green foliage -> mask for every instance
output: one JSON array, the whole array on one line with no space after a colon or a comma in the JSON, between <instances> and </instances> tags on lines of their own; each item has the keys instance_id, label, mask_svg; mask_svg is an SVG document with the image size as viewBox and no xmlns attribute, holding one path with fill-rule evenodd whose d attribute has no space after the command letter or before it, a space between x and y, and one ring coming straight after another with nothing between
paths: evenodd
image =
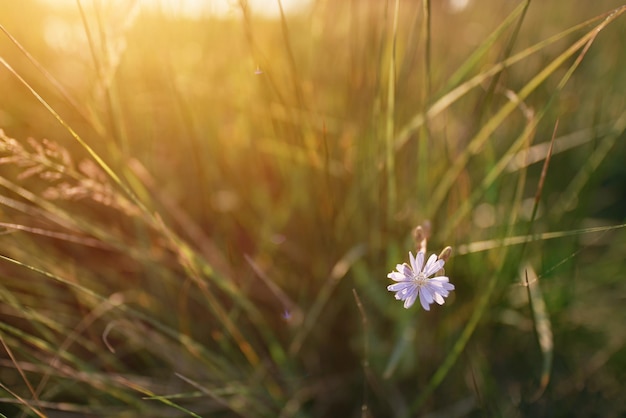
<instances>
[{"instance_id":1,"label":"green foliage","mask_svg":"<svg viewBox=\"0 0 626 418\"><path fill-rule=\"evenodd\" d=\"M471 2L462 11L445 2L314 2L306 12L269 19L253 14L241 0L230 17L193 19L145 10L132 1L80 3L62 10L29 2L0 4L0 82L3 99L0 114L0 416L213 417L413 416L423 414L486 416L621 416L624 412L624 334L625 149L624 6L605 1L576 6L524 2L487 7ZM452 245L453 252L444 269L457 288L443 304L426 313L417 305L406 311L387 290L387 273L416 249L410 235L417 225L425 225L430 254Z\"/></svg>"}]
</instances>

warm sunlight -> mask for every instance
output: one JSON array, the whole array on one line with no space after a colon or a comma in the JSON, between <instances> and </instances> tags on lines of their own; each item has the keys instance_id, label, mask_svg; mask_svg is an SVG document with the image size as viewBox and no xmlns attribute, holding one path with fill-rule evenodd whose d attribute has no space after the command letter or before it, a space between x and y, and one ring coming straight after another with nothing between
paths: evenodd
<instances>
[{"instance_id":1,"label":"warm sunlight","mask_svg":"<svg viewBox=\"0 0 626 418\"><path fill-rule=\"evenodd\" d=\"M239 7L238 2L233 0L137 0L140 4L148 9L157 10L161 10L173 16L182 16L190 18L197 18L204 17L208 15L217 16L229 16L236 12ZM253 13L269 16L278 16L280 12L278 0L246 0ZM281 3L285 13L290 13L297 12L309 3L309 0L282 0ZM76 0L39 0L60 7L69 7L76 6ZM83 2L84 6L89 6L91 2ZM128 7L126 3L124 7Z\"/></svg>"},{"instance_id":2,"label":"warm sunlight","mask_svg":"<svg viewBox=\"0 0 626 418\"><path fill-rule=\"evenodd\" d=\"M161 418L243 417L266 418L502 416L506 417L626 417L626 256L626 53L626 0L564 1L501 0L0 0L0 418L138 417Z\"/></svg>"}]
</instances>

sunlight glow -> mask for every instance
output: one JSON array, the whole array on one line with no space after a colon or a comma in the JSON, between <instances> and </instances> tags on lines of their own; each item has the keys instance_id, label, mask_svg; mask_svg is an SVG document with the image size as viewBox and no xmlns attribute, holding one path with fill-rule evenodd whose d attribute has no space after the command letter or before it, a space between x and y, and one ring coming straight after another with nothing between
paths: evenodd
<instances>
[{"instance_id":1,"label":"sunlight glow","mask_svg":"<svg viewBox=\"0 0 626 418\"><path fill-rule=\"evenodd\" d=\"M471 0L450 0L448 1L450 10L454 13L458 13L464 11L470 4Z\"/></svg>"},{"instance_id":2,"label":"sunlight glow","mask_svg":"<svg viewBox=\"0 0 626 418\"><path fill-rule=\"evenodd\" d=\"M237 15L239 8L238 2L234 0L138 0L142 7L148 10L161 11L166 14L171 16L191 18L202 18L210 16L228 17ZM272 17L276 17L280 15L278 0L247 0L247 3L252 13ZM281 0L283 9L286 14L302 11L310 2L310 0ZM76 7L76 0L39 0L59 8ZM83 0L83 6L88 6L93 2ZM130 0L124 3L131 3Z\"/></svg>"}]
</instances>

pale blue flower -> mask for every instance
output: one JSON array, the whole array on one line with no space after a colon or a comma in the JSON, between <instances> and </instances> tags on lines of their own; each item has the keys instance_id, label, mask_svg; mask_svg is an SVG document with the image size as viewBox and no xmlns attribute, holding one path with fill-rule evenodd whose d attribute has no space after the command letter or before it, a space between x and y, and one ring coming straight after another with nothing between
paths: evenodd
<instances>
[{"instance_id":1,"label":"pale blue flower","mask_svg":"<svg viewBox=\"0 0 626 418\"><path fill-rule=\"evenodd\" d=\"M423 308L429 312L430 306L434 301L440 305L444 304L444 298L448 296L450 291L455 289L454 285L449 282L449 278L445 276L429 277L435 274L443 268L445 261L437 258L435 254L431 255L424 266L424 261L425 255L424 251L419 251L415 257L409 252L410 266L406 263L396 265L396 271L389 273L387 277L397 282L387 287L387 290L395 292L395 299L404 301L404 308L410 308L419 296L420 302Z\"/></svg>"}]
</instances>

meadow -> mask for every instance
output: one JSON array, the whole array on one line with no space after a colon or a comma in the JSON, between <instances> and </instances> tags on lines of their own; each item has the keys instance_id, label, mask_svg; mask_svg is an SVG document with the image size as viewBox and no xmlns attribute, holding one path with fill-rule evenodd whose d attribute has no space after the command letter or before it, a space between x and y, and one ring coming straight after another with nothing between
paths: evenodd
<instances>
[{"instance_id":1,"label":"meadow","mask_svg":"<svg viewBox=\"0 0 626 418\"><path fill-rule=\"evenodd\" d=\"M133 0L77 1L74 7L57 8L30 0L0 4L0 417L431 417L620 417L626 414L626 192L626 5L609 0L591 2L471 1L313 1L305 10L272 18L252 13L244 0L235 1L228 16L193 18L142 8ZM455 287L425 310L420 299L406 309L387 288L394 281L387 275L420 250L446 261L442 272Z\"/></svg>"}]
</instances>

